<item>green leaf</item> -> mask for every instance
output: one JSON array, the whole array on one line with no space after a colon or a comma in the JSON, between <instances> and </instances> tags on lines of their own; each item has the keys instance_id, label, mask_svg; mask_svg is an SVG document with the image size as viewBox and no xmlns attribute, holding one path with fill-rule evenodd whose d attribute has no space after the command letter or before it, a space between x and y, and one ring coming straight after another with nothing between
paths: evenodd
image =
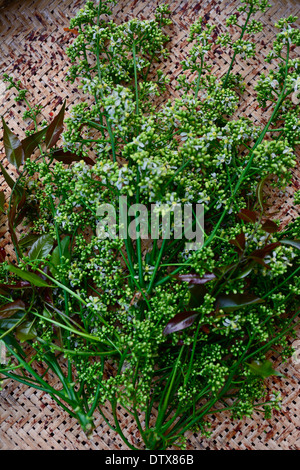
<instances>
[{"instance_id":1,"label":"green leaf","mask_svg":"<svg viewBox=\"0 0 300 470\"><path fill-rule=\"evenodd\" d=\"M23 238L19 240L19 246L23 248L27 248L32 246L32 245L39 237L38 235L30 234L27 235L23 237Z\"/></svg>"},{"instance_id":2,"label":"green leaf","mask_svg":"<svg viewBox=\"0 0 300 470\"><path fill-rule=\"evenodd\" d=\"M174 318L169 321L164 329L163 334L166 335L180 331L189 327L193 324L195 320L200 314L197 312L191 311L187 311L189 312L181 312L175 315Z\"/></svg>"},{"instance_id":3,"label":"green leaf","mask_svg":"<svg viewBox=\"0 0 300 470\"><path fill-rule=\"evenodd\" d=\"M60 136L63 130L63 126L65 111L66 101L65 101L60 111L49 125L46 130L45 142L47 148L51 148L54 147Z\"/></svg>"},{"instance_id":4,"label":"green leaf","mask_svg":"<svg viewBox=\"0 0 300 470\"><path fill-rule=\"evenodd\" d=\"M240 272L235 278L236 279L242 279L248 276L252 271L254 267L253 264L255 263L249 263L251 264L247 266L242 270Z\"/></svg>"},{"instance_id":5,"label":"green leaf","mask_svg":"<svg viewBox=\"0 0 300 470\"><path fill-rule=\"evenodd\" d=\"M7 330L13 328L24 316L24 312L20 311L16 313L11 317L3 319L0 319L0 329L5 330Z\"/></svg>"},{"instance_id":6,"label":"green leaf","mask_svg":"<svg viewBox=\"0 0 300 470\"><path fill-rule=\"evenodd\" d=\"M4 191L0 191L0 212L4 212L5 196Z\"/></svg>"},{"instance_id":7,"label":"green leaf","mask_svg":"<svg viewBox=\"0 0 300 470\"><path fill-rule=\"evenodd\" d=\"M282 239L281 242L283 244L289 245L294 247L300 250L300 240L294 240L286 239Z\"/></svg>"},{"instance_id":8,"label":"green leaf","mask_svg":"<svg viewBox=\"0 0 300 470\"><path fill-rule=\"evenodd\" d=\"M60 259L59 248L58 246L53 250L52 255L50 261L51 265L54 265L49 268L51 273L53 274L57 271L55 267L60 265ZM71 256L69 248L70 241L70 237L66 235L61 241L61 253L65 258L69 260Z\"/></svg>"},{"instance_id":9,"label":"green leaf","mask_svg":"<svg viewBox=\"0 0 300 470\"><path fill-rule=\"evenodd\" d=\"M37 337L37 332L34 326L34 321L25 321L20 325L16 328L15 333L17 338L22 342L34 339Z\"/></svg>"},{"instance_id":10,"label":"green leaf","mask_svg":"<svg viewBox=\"0 0 300 470\"><path fill-rule=\"evenodd\" d=\"M264 186L269 175L267 175L261 180L257 186L256 190L256 194L258 202L262 211L264 211L264 194L263 192Z\"/></svg>"},{"instance_id":11,"label":"green leaf","mask_svg":"<svg viewBox=\"0 0 300 470\"><path fill-rule=\"evenodd\" d=\"M30 157L35 149L39 145L47 131L47 130L46 126L45 128L31 135L30 135L21 141L22 146L24 153L24 158L26 159Z\"/></svg>"},{"instance_id":12,"label":"green leaf","mask_svg":"<svg viewBox=\"0 0 300 470\"><path fill-rule=\"evenodd\" d=\"M261 377L264 378L275 375L278 376L282 376L282 374L273 369L272 364L271 362L266 360L266 361L262 362L258 361L252 361L251 364L248 364L250 370L253 374Z\"/></svg>"},{"instance_id":13,"label":"green leaf","mask_svg":"<svg viewBox=\"0 0 300 470\"><path fill-rule=\"evenodd\" d=\"M237 309L244 308L248 306L264 302L264 300L252 294L230 294L225 296L221 296L217 298L217 306L225 312L231 312Z\"/></svg>"},{"instance_id":14,"label":"green leaf","mask_svg":"<svg viewBox=\"0 0 300 470\"><path fill-rule=\"evenodd\" d=\"M33 243L31 248L28 253L28 257L32 260L41 259L46 257L50 252L53 246L53 239L52 235L46 234L40 237Z\"/></svg>"},{"instance_id":15,"label":"green leaf","mask_svg":"<svg viewBox=\"0 0 300 470\"><path fill-rule=\"evenodd\" d=\"M8 318L12 316L16 313L20 311L20 310L23 311L25 310L25 305L23 301L21 300L16 300L16 301L5 304L0 307L0 319Z\"/></svg>"},{"instance_id":16,"label":"green leaf","mask_svg":"<svg viewBox=\"0 0 300 470\"><path fill-rule=\"evenodd\" d=\"M58 245L53 251L51 257L50 262L52 266L49 267L50 272L54 275L55 272L56 274L56 267L60 265L60 258Z\"/></svg>"},{"instance_id":17,"label":"green leaf","mask_svg":"<svg viewBox=\"0 0 300 470\"><path fill-rule=\"evenodd\" d=\"M10 130L5 122L2 116L2 121L4 130L3 137L5 151L8 161L12 164L17 168L23 163L24 159L24 153L21 142L15 134Z\"/></svg>"},{"instance_id":18,"label":"green leaf","mask_svg":"<svg viewBox=\"0 0 300 470\"><path fill-rule=\"evenodd\" d=\"M49 284L38 276L36 274L28 272L29 271L24 271L12 265L8 265L7 268L8 269L22 279L28 281L33 285L34 285L38 287L49 287Z\"/></svg>"}]
</instances>

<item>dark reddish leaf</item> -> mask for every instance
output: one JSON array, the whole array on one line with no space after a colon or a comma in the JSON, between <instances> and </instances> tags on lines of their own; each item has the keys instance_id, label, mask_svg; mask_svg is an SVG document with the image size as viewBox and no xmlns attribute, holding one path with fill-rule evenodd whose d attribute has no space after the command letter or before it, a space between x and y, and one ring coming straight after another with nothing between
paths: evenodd
<instances>
[{"instance_id":1,"label":"dark reddish leaf","mask_svg":"<svg viewBox=\"0 0 300 470\"><path fill-rule=\"evenodd\" d=\"M238 215L240 219L244 220L246 222L250 222L255 223L257 218L257 213L254 211L246 209L241 209L241 211L236 215Z\"/></svg>"},{"instance_id":2,"label":"dark reddish leaf","mask_svg":"<svg viewBox=\"0 0 300 470\"><path fill-rule=\"evenodd\" d=\"M17 251L19 252L18 241L17 236L15 232L14 225L16 214L16 208L17 206L16 201L15 199L13 204L12 204L8 213L8 226L12 241Z\"/></svg>"},{"instance_id":3,"label":"dark reddish leaf","mask_svg":"<svg viewBox=\"0 0 300 470\"><path fill-rule=\"evenodd\" d=\"M16 228L20 223L21 223L28 212L29 210L26 206L24 209L19 212L15 219L14 224Z\"/></svg>"},{"instance_id":4,"label":"dark reddish leaf","mask_svg":"<svg viewBox=\"0 0 300 470\"><path fill-rule=\"evenodd\" d=\"M17 211L19 211L24 207L26 200L26 193L24 189L22 195L18 195L17 202L16 200L17 206Z\"/></svg>"},{"instance_id":5,"label":"dark reddish leaf","mask_svg":"<svg viewBox=\"0 0 300 470\"><path fill-rule=\"evenodd\" d=\"M201 328L204 333L208 334L210 333L210 329L209 329L208 325L202 325Z\"/></svg>"},{"instance_id":6,"label":"dark reddish leaf","mask_svg":"<svg viewBox=\"0 0 300 470\"><path fill-rule=\"evenodd\" d=\"M268 233L271 233L269 234L275 233L279 231L279 229L276 223L269 219L265 221L261 228Z\"/></svg>"},{"instance_id":7,"label":"dark reddish leaf","mask_svg":"<svg viewBox=\"0 0 300 470\"><path fill-rule=\"evenodd\" d=\"M233 245L237 248L237 252L241 255L245 248L245 235L242 231L234 240L230 240L229 243Z\"/></svg>"},{"instance_id":8,"label":"dark reddish leaf","mask_svg":"<svg viewBox=\"0 0 300 470\"><path fill-rule=\"evenodd\" d=\"M5 169L1 163L0 164L1 171L5 180L8 185L13 191L14 188L14 192L21 197L23 190L10 176Z\"/></svg>"},{"instance_id":9,"label":"dark reddish leaf","mask_svg":"<svg viewBox=\"0 0 300 470\"><path fill-rule=\"evenodd\" d=\"M54 147L58 140L63 130L63 127L65 111L66 102L65 101L60 111L49 125L46 130L46 135L45 139L46 147L50 148Z\"/></svg>"},{"instance_id":10,"label":"dark reddish leaf","mask_svg":"<svg viewBox=\"0 0 300 470\"><path fill-rule=\"evenodd\" d=\"M3 263L5 261L6 253L5 249L2 246L0 249L0 263Z\"/></svg>"},{"instance_id":11,"label":"dark reddish leaf","mask_svg":"<svg viewBox=\"0 0 300 470\"><path fill-rule=\"evenodd\" d=\"M43 300L48 303L53 304L53 300L52 291L50 288L47 288L43 289ZM41 288L38 288L38 292L40 289Z\"/></svg>"},{"instance_id":12,"label":"dark reddish leaf","mask_svg":"<svg viewBox=\"0 0 300 470\"><path fill-rule=\"evenodd\" d=\"M15 284L0 284L0 288L2 288L10 290L18 290L26 288L30 288L31 286L30 282L26 281L19 281Z\"/></svg>"},{"instance_id":13,"label":"dark reddish leaf","mask_svg":"<svg viewBox=\"0 0 300 470\"><path fill-rule=\"evenodd\" d=\"M23 163L24 159L24 153L21 142L15 134L10 130L2 117L3 129L4 129L3 138L5 151L8 161L12 164L17 168Z\"/></svg>"},{"instance_id":14,"label":"dark reddish leaf","mask_svg":"<svg viewBox=\"0 0 300 470\"><path fill-rule=\"evenodd\" d=\"M179 280L180 280L184 282L189 282L187 283L195 285L198 284L205 284L205 283L215 279L217 277L212 273L208 273L201 277L197 274L185 274L174 276Z\"/></svg>"},{"instance_id":15,"label":"dark reddish leaf","mask_svg":"<svg viewBox=\"0 0 300 470\"><path fill-rule=\"evenodd\" d=\"M8 318L12 316L16 313L21 310L25 310L25 305L23 301L21 300L16 300L18 301L11 302L1 306L0 309L0 319Z\"/></svg>"},{"instance_id":16,"label":"dark reddish leaf","mask_svg":"<svg viewBox=\"0 0 300 470\"><path fill-rule=\"evenodd\" d=\"M195 320L199 315L199 313L191 311L187 312L181 312L175 315L175 317L168 322L163 332L164 335L166 335L180 331L189 327L193 324Z\"/></svg>"},{"instance_id":17,"label":"dark reddish leaf","mask_svg":"<svg viewBox=\"0 0 300 470\"><path fill-rule=\"evenodd\" d=\"M22 146L24 153L24 158L26 159L30 157L35 149L39 145L47 131L47 127L27 137L21 141Z\"/></svg>"},{"instance_id":18,"label":"dark reddish leaf","mask_svg":"<svg viewBox=\"0 0 300 470\"><path fill-rule=\"evenodd\" d=\"M96 163L90 158L85 156L80 156L76 154L69 151L65 152L61 149L57 149L52 153L52 157L54 157L57 161L61 161L65 164L70 164L75 161L79 161L84 160L86 164L93 165Z\"/></svg>"},{"instance_id":19,"label":"dark reddish leaf","mask_svg":"<svg viewBox=\"0 0 300 470\"><path fill-rule=\"evenodd\" d=\"M271 269L271 268L268 264L263 261L263 258L256 257L254 256L249 257L255 262L261 265L265 268L267 269Z\"/></svg>"},{"instance_id":20,"label":"dark reddish leaf","mask_svg":"<svg viewBox=\"0 0 300 470\"><path fill-rule=\"evenodd\" d=\"M264 248L253 251L250 255L251 258L262 258L262 259L268 254L273 251L276 247L280 246L281 243L279 242L275 242L265 246Z\"/></svg>"},{"instance_id":21,"label":"dark reddish leaf","mask_svg":"<svg viewBox=\"0 0 300 470\"><path fill-rule=\"evenodd\" d=\"M255 295L246 293L244 294L232 294L221 296L217 298L217 307L225 311L225 312L229 312L255 304L264 302L264 300L260 298Z\"/></svg>"}]
</instances>

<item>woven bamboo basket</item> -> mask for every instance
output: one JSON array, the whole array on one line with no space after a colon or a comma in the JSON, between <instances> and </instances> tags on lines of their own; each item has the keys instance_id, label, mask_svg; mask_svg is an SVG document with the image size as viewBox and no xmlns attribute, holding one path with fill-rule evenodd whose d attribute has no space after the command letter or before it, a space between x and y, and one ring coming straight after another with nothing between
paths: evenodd
<instances>
[{"instance_id":1,"label":"woven bamboo basket","mask_svg":"<svg viewBox=\"0 0 300 470\"><path fill-rule=\"evenodd\" d=\"M85 0L30 0L16 1L0 0L0 32L1 44L0 69L0 115L4 115L9 126L15 132L21 134L28 128L21 118L24 108L14 102L14 94L6 89L1 77L5 72L21 80L25 87L32 91L34 102L44 105L43 115L47 120L65 98L69 107L81 100L76 84L70 85L65 79L69 64L65 51L71 40L71 34L63 30L69 25L69 19L85 4ZM0 449L48 450L77 449L117 450L126 448L119 437L111 431L100 415L95 418L96 429L92 440L88 440L78 424L71 418L46 394L7 380L0 394ZM263 420L260 414L254 414L253 418L232 422L226 413L210 416L212 437L208 439L192 433L187 434L187 450L247 450L300 450L300 402L299 391L300 369L295 360L281 361L279 354L274 353L269 357L285 378L275 377L266 384L271 389L280 391L283 398L281 411L275 412L270 420ZM190 22L201 16L217 25L219 32L224 30L225 19L234 12L240 0L170 0L173 24L170 29L171 40L169 44L170 58L163 66L171 79L167 95L176 98L175 81L181 69L180 62L184 59ZM235 70L243 75L247 84L253 84L267 67L263 60L272 44L275 34L274 23L281 17L300 14L299 0L269 0L273 7L259 18L266 26L263 33L258 34L257 59L237 60ZM293 192L300 188L300 165L293 172L292 181L284 194L278 195L269 190L272 201L283 225L293 219L298 214L293 204ZM119 0L114 10L114 16L119 23L135 16L144 19L153 17L153 12L159 0ZM263 124L267 121L268 111L259 109L254 95L248 92L242 99L239 113ZM139 434L130 416L121 407L118 411L124 434L134 445L139 442ZM219 75L226 72L231 57L215 48L211 53L215 64L213 71ZM8 257L13 257L13 250L5 219L0 220L1 247L5 247ZM3 146L0 140L0 159L12 176L15 171L4 158ZM108 406L105 412L108 421L113 419ZM1 175L0 189L7 190ZM50 379L55 387L55 379Z\"/></svg>"}]
</instances>

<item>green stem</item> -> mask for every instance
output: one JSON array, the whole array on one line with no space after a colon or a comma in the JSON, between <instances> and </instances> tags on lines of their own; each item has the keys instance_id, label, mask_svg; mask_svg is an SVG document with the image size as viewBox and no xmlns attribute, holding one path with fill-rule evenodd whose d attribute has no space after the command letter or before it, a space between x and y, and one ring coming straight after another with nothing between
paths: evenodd
<instances>
[{"instance_id":1,"label":"green stem","mask_svg":"<svg viewBox=\"0 0 300 470\"><path fill-rule=\"evenodd\" d=\"M242 28L239 40L242 40L244 35L249 21L252 14L253 9L253 5L251 5L249 9L245 23L243 27ZM228 82L229 76L234 64L236 56L238 52L236 51L235 51L232 58L231 62L224 81L223 86L226 86L227 82Z\"/></svg>"}]
</instances>

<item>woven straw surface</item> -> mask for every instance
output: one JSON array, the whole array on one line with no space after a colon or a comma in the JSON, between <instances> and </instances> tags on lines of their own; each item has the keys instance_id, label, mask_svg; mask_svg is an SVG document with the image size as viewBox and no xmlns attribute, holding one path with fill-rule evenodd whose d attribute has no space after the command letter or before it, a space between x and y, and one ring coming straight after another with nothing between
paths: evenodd
<instances>
[{"instance_id":1,"label":"woven straw surface","mask_svg":"<svg viewBox=\"0 0 300 470\"><path fill-rule=\"evenodd\" d=\"M44 105L43 115L47 120L66 98L69 107L81 98L75 83L71 85L64 80L69 63L64 51L71 40L71 34L64 31L69 20L85 2L81 0L35 0L11 1L0 0L0 35L1 41L0 72L12 74L31 90L35 102ZM92 440L88 441L78 424L59 408L48 395L7 380L0 396L0 449L80 449L126 449L120 438L107 426L101 416L96 417L96 430ZM282 411L274 413L271 420L263 420L260 414L232 423L228 414L223 413L210 417L213 433L210 439L202 438L196 434L188 434L188 450L219 449L252 449L300 450L300 420L298 415L300 407L299 386L300 368L294 359L282 364L278 353L273 353L271 359L284 378L277 377L268 384L272 390L280 390L283 398ZM176 97L175 80L181 69L180 64L188 47L187 38L189 24L200 15L211 22L217 24L219 32L223 31L225 19L236 10L239 0L170 0L170 6L174 23L169 32L172 38L169 44L170 59L162 66L171 78L168 94ZM260 18L267 27L258 37L258 58L245 61L237 60L235 69L243 75L247 84L253 84L267 66L263 60L274 40L275 28L271 25L281 17L300 14L299 0L271 0L272 8ZM14 94L6 89L0 74L0 114L4 116L11 129L22 137L25 129L31 126L20 119L25 108L15 103ZM115 8L114 16L119 22L134 16L144 19L152 17L157 0L120 0ZM273 206L280 211L280 218L283 225L295 217L297 208L293 207L293 192L300 187L299 167L293 173L292 183L283 195L272 194ZM259 109L255 100L255 95L248 92L242 99L239 112L263 124L268 116L268 110ZM124 433L131 443L137 444L139 438L138 432L130 416L120 408L119 413ZM227 70L230 57L215 47L212 56L215 62L214 71L219 75ZM4 217L0 221L1 246L5 246L8 256L13 256L11 243ZM3 147L0 141L0 158L10 174L14 175L15 170L4 160ZM1 175L0 189L7 189ZM111 411L106 408L106 417L111 420ZM55 387L55 378L52 382Z\"/></svg>"}]
</instances>

